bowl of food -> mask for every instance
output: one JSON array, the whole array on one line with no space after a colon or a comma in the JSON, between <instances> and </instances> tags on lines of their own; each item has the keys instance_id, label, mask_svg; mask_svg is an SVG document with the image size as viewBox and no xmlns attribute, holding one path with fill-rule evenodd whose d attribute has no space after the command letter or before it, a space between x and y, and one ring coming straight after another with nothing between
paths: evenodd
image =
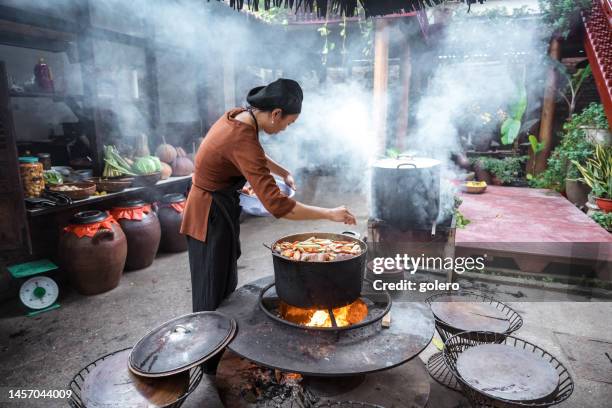
<instances>
[{"instance_id":1,"label":"bowl of food","mask_svg":"<svg viewBox=\"0 0 612 408\"><path fill-rule=\"evenodd\" d=\"M133 181L133 187L149 187L154 186L157 182L161 180L161 172L153 172L155 173L137 175Z\"/></svg>"},{"instance_id":2,"label":"bowl of food","mask_svg":"<svg viewBox=\"0 0 612 408\"><path fill-rule=\"evenodd\" d=\"M272 216L265 208L262 203L258 198L250 184L247 183L240 192L240 205L245 213L255 216ZM283 182L277 179L276 182L282 193L283 193L289 197L293 197L295 195L295 191Z\"/></svg>"},{"instance_id":3,"label":"bowl of food","mask_svg":"<svg viewBox=\"0 0 612 408\"><path fill-rule=\"evenodd\" d=\"M77 183L68 183L53 185L48 188L50 191L63 194L74 200L79 200L87 198L92 195L96 192L96 184L91 182L79 182Z\"/></svg>"},{"instance_id":4,"label":"bowl of food","mask_svg":"<svg viewBox=\"0 0 612 408\"><path fill-rule=\"evenodd\" d=\"M487 187L487 183L483 181L468 181L463 184L463 188L465 192L472 194L479 194L483 193L486 189Z\"/></svg>"}]
</instances>

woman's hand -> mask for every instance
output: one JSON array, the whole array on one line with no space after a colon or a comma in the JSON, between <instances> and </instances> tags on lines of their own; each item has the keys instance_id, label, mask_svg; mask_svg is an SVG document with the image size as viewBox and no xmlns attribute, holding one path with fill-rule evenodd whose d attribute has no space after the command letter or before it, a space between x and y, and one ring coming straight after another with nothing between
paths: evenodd
<instances>
[{"instance_id":1,"label":"woman's hand","mask_svg":"<svg viewBox=\"0 0 612 408\"><path fill-rule=\"evenodd\" d=\"M284 178L283 180L285 184L295 191L296 189L295 181L291 173L288 173Z\"/></svg>"},{"instance_id":2,"label":"woman's hand","mask_svg":"<svg viewBox=\"0 0 612 408\"><path fill-rule=\"evenodd\" d=\"M348 225L356 225L356 220L354 215L344 206L341 206L328 210L328 219L332 221L339 222L343 222Z\"/></svg>"}]
</instances>

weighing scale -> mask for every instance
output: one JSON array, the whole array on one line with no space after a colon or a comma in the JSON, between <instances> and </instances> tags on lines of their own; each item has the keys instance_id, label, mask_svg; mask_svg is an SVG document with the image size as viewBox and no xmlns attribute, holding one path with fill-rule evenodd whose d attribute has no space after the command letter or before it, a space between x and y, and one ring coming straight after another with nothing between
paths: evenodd
<instances>
[{"instance_id":1,"label":"weighing scale","mask_svg":"<svg viewBox=\"0 0 612 408\"><path fill-rule=\"evenodd\" d=\"M44 259L16 265L8 267L9 272L14 279L21 280L29 278L22 283L19 292L20 301L29 309L27 316L34 316L47 311L59 308L60 306L57 302L59 294L59 288L56 282L51 278L43 274L56 270L58 267L49 260Z\"/></svg>"}]
</instances>

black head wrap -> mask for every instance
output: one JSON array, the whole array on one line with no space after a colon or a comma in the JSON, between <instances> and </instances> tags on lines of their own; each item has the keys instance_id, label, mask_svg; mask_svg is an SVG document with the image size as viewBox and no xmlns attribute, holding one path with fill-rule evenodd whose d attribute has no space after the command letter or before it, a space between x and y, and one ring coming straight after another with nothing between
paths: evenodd
<instances>
[{"instance_id":1,"label":"black head wrap","mask_svg":"<svg viewBox=\"0 0 612 408\"><path fill-rule=\"evenodd\" d=\"M300 114L303 97L303 93L301 87L296 81L288 79L280 78L266 86L262 86L251 89L247 96L247 102L253 107L264 110L282 109L284 114Z\"/></svg>"}]
</instances>

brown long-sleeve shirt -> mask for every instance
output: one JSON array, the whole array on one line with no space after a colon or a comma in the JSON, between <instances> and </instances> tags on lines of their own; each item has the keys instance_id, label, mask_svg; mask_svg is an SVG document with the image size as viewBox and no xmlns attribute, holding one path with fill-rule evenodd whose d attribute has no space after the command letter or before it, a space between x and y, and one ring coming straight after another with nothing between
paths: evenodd
<instances>
[{"instance_id":1,"label":"brown long-sleeve shirt","mask_svg":"<svg viewBox=\"0 0 612 408\"><path fill-rule=\"evenodd\" d=\"M294 208L296 202L281 192L269 170L265 153L259 141L254 127L233 118L245 109L237 108L225 113L210 129L200 146L195 157L195 168L192 179L192 188L188 196L181 227L181 233L202 241L206 241L208 218L212 200L211 191L224 189L230 187L234 177L244 176L251 185L264 206L271 214L278 218L285 216Z\"/></svg>"}]
</instances>

